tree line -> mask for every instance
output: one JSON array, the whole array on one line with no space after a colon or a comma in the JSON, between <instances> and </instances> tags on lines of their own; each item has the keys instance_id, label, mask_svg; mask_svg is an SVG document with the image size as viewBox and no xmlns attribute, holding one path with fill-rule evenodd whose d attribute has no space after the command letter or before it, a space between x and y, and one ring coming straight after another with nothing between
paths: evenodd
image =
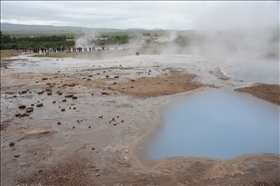
<instances>
[{"instance_id":1,"label":"tree line","mask_svg":"<svg viewBox=\"0 0 280 186\"><path fill-rule=\"evenodd\" d=\"M65 35L57 36L55 35L49 36L31 37L33 36L25 37L20 37L18 38L7 35L2 34L2 30L1 32L1 50L10 49L21 49L19 48L26 49L35 47L40 48L42 47L49 48L64 46L74 47L75 43L74 41L66 41L66 39L73 39L73 37L66 37Z\"/></svg>"}]
</instances>

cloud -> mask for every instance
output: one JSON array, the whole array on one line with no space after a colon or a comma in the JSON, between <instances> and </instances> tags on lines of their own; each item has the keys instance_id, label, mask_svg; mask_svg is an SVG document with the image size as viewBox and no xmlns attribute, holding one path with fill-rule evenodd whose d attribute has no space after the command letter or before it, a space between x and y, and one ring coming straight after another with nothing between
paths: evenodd
<instances>
[{"instance_id":1,"label":"cloud","mask_svg":"<svg viewBox=\"0 0 280 186\"><path fill-rule=\"evenodd\" d=\"M117 28L121 29L130 28L142 28L151 29L155 28L174 29L212 28L226 28L250 25L259 25L259 23L264 23L273 24L279 20L279 2L199 2L186 2L182 1L176 2L129 2L106 1L102 2L88 1L81 2L69 1L62 1L58 2L54 1L2 1L1 22L7 22L29 24L51 24L57 26L74 26L112 28Z\"/></svg>"}]
</instances>

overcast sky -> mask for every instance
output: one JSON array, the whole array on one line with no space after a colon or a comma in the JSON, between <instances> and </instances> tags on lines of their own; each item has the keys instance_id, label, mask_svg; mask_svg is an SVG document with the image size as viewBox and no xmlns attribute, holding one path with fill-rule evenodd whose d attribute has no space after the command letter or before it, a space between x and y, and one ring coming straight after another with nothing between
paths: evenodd
<instances>
[{"instance_id":1,"label":"overcast sky","mask_svg":"<svg viewBox=\"0 0 280 186\"><path fill-rule=\"evenodd\" d=\"M161 2L159 1L151 2L145 1L141 2L133 1L101 1L97 2L89 1L82 2L68 1L55 2L55 1L3 1L1 0L1 23L31 24L42 25L69 26L77 26L95 28L115 28L119 29L134 28L139 28L152 29L156 28L171 29L177 29L181 30L202 28L207 29L219 29L255 27L272 26L279 24L279 2L276 1L272 2L246 1L248 2L211 2L203 1L193 2L189 1L185 2L181 1L177 2L165 1Z\"/></svg>"}]
</instances>

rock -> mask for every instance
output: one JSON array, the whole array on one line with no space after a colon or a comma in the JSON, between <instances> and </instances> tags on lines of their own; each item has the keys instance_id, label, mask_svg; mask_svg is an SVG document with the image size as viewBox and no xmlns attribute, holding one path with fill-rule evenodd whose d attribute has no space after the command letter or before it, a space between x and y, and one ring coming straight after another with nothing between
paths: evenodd
<instances>
[{"instance_id":1,"label":"rock","mask_svg":"<svg viewBox=\"0 0 280 186\"><path fill-rule=\"evenodd\" d=\"M121 120L122 124L124 121L125 120Z\"/></svg>"},{"instance_id":2,"label":"rock","mask_svg":"<svg viewBox=\"0 0 280 186\"><path fill-rule=\"evenodd\" d=\"M66 102L66 99L63 99L62 102Z\"/></svg>"},{"instance_id":3,"label":"rock","mask_svg":"<svg viewBox=\"0 0 280 186\"><path fill-rule=\"evenodd\" d=\"M31 104L31 106L34 106L34 104Z\"/></svg>"},{"instance_id":4,"label":"rock","mask_svg":"<svg viewBox=\"0 0 280 186\"><path fill-rule=\"evenodd\" d=\"M26 105L19 105L18 108L22 109L26 108Z\"/></svg>"},{"instance_id":5,"label":"rock","mask_svg":"<svg viewBox=\"0 0 280 186\"><path fill-rule=\"evenodd\" d=\"M135 80L133 79L130 80L133 82L135 82Z\"/></svg>"},{"instance_id":6,"label":"rock","mask_svg":"<svg viewBox=\"0 0 280 186\"><path fill-rule=\"evenodd\" d=\"M130 88L134 88L134 86L130 86Z\"/></svg>"},{"instance_id":7,"label":"rock","mask_svg":"<svg viewBox=\"0 0 280 186\"><path fill-rule=\"evenodd\" d=\"M40 91L39 90L38 94L43 94L44 92L44 90Z\"/></svg>"},{"instance_id":8,"label":"rock","mask_svg":"<svg viewBox=\"0 0 280 186\"><path fill-rule=\"evenodd\" d=\"M25 113L25 116L29 116L30 114L29 113Z\"/></svg>"},{"instance_id":9,"label":"rock","mask_svg":"<svg viewBox=\"0 0 280 186\"><path fill-rule=\"evenodd\" d=\"M73 107L74 111L76 108L77 107Z\"/></svg>"},{"instance_id":10,"label":"rock","mask_svg":"<svg viewBox=\"0 0 280 186\"><path fill-rule=\"evenodd\" d=\"M89 75L87 76L92 77L94 75Z\"/></svg>"},{"instance_id":11,"label":"rock","mask_svg":"<svg viewBox=\"0 0 280 186\"><path fill-rule=\"evenodd\" d=\"M95 171L100 171L100 169L96 168Z\"/></svg>"},{"instance_id":12,"label":"rock","mask_svg":"<svg viewBox=\"0 0 280 186\"><path fill-rule=\"evenodd\" d=\"M117 82L114 82L113 85L117 84Z\"/></svg>"},{"instance_id":13,"label":"rock","mask_svg":"<svg viewBox=\"0 0 280 186\"><path fill-rule=\"evenodd\" d=\"M103 118L103 116L99 116L99 118Z\"/></svg>"},{"instance_id":14,"label":"rock","mask_svg":"<svg viewBox=\"0 0 280 186\"><path fill-rule=\"evenodd\" d=\"M109 75L106 75L106 78L109 78Z\"/></svg>"},{"instance_id":15,"label":"rock","mask_svg":"<svg viewBox=\"0 0 280 186\"><path fill-rule=\"evenodd\" d=\"M56 103L56 101L51 102L54 103Z\"/></svg>"},{"instance_id":16,"label":"rock","mask_svg":"<svg viewBox=\"0 0 280 186\"><path fill-rule=\"evenodd\" d=\"M24 113L19 116L22 117L26 116L26 113Z\"/></svg>"},{"instance_id":17,"label":"rock","mask_svg":"<svg viewBox=\"0 0 280 186\"><path fill-rule=\"evenodd\" d=\"M48 92L47 95L52 95L52 93L50 92Z\"/></svg>"},{"instance_id":18,"label":"rock","mask_svg":"<svg viewBox=\"0 0 280 186\"><path fill-rule=\"evenodd\" d=\"M21 155L17 154L13 156L16 158L21 157L19 156Z\"/></svg>"},{"instance_id":19,"label":"rock","mask_svg":"<svg viewBox=\"0 0 280 186\"><path fill-rule=\"evenodd\" d=\"M90 81L92 79L87 79L87 81Z\"/></svg>"},{"instance_id":20,"label":"rock","mask_svg":"<svg viewBox=\"0 0 280 186\"><path fill-rule=\"evenodd\" d=\"M62 92L59 90L56 92L60 95L62 95Z\"/></svg>"},{"instance_id":21,"label":"rock","mask_svg":"<svg viewBox=\"0 0 280 186\"><path fill-rule=\"evenodd\" d=\"M27 109L26 107L26 112L29 112L27 113L32 112L33 112L33 107L28 107Z\"/></svg>"},{"instance_id":22,"label":"rock","mask_svg":"<svg viewBox=\"0 0 280 186\"><path fill-rule=\"evenodd\" d=\"M136 55L140 55L139 52L136 52Z\"/></svg>"},{"instance_id":23,"label":"rock","mask_svg":"<svg viewBox=\"0 0 280 186\"><path fill-rule=\"evenodd\" d=\"M73 99L77 99L77 96L72 96Z\"/></svg>"},{"instance_id":24,"label":"rock","mask_svg":"<svg viewBox=\"0 0 280 186\"><path fill-rule=\"evenodd\" d=\"M18 113L14 115L16 116L17 117L18 117L22 114Z\"/></svg>"},{"instance_id":25,"label":"rock","mask_svg":"<svg viewBox=\"0 0 280 186\"><path fill-rule=\"evenodd\" d=\"M67 98L72 97L73 97L73 94L68 94L64 96Z\"/></svg>"},{"instance_id":26,"label":"rock","mask_svg":"<svg viewBox=\"0 0 280 186\"><path fill-rule=\"evenodd\" d=\"M63 112L66 110L63 108L60 110Z\"/></svg>"},{"instance_id":27,"label":"rock","mask_svg":"<svg viewBox=\"0 0 280 186\"><path fill-rule=\"evenodd\" d=\"M91 128L91 126L87 127L90 128Z\"/></svg>"},{"instance_id":28,"label":"rock","mask_svg":"<svg viewBox=\"0 0 280 186\"><path fill-rule=\"evenodd\" d=\"M74 83L70 83L69 85L68 83L68 87L74 87L76 85Z\"/></svg>"},{"instance_id":29,"label":"rock","mask_svg":"<svg viewBox=\"0 0 280 186\"><path fill-rule=\"evenodd\" d=\"M61 125L61 122L57 122L57 125Z\"/></svg>"},{"instance_id":30,"label":"rock","mask_svg":"<svg viewBox=\"0 0 280 186\"><path fill-rule=\"evenodd\" d=\"M35 106L39 107L42 107L43 105L43 103L40 103Z\"/></svg>"},{"instance_id":31,"label":"rock","mask_svg":"<svg viewBox=\"0 0 280 186\"><path fill-rule=\"evenodd\" d=\"M114 76L114 78L119 78L119 76Z\"/></svg>"},{"instance_id":32,"label":"rock","mask_svg":"<svg viewBox=\"0 0 280 186\"><path fill-rule=\"evenodd\" d=\"M10 142L9 145L11 147L15 145L15 143L14 142Z\"/></svg>"},{"instance_id":33,"label":"rock","mask_svg":"<svg viewBox=\"0 0 280 186\"><path fill-rule=\"evenodd\" d=\"M73 129L75 129L75 126L73 126Z\"/></svg>"},{"instance_id":34,"label":"rock","mask_svg":"<svg viewBox=\"0 0 280 186\"><path fill-rule=\"evenodd\" d=\"M109 93L105 92L101 92L102 95L109 95Z\"/></svg>"},{"instance_id":35,"label":"rock","mask_svg":"<svg viewBox=\"0 0 280 186\"><path fill-rule=\"evenodd\" d=\"M47 88L44 90L48 91L52 91L52 89L51 88Z\"/></svg>"},{"instance_id":36,"label":"rock","mask_svg":"<svg viewBox=\"0 0 280 186\"><path fill-rule=\"evenodd\" d=\"M101 175L97 173L96 176L100 176Z\"/></svg>"},{"instance_id":37,"label":"rock","mask_svg":"<svg viewBox=\"0 0 280 186\"><path fill-rule=\"evenodd\" d=\"M23 91L20 93L24 94L28 91L25 91L27 90Z\"/></svg>"},{"instance_id":38,"label":"rock","mask_svg":"<svg viewBox=\"0 0 280 186\"><path fill-rule=\"evenodd\" d=\"M48 80L48 78L44 78L46 77L42 78L42 80Z\"/></svg>"}]
</instances>

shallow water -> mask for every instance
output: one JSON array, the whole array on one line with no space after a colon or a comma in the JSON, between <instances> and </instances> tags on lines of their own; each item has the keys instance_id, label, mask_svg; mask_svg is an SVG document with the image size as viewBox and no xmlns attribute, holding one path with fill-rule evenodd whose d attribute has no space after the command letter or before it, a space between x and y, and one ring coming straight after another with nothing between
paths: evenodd
<instances>
[{"instance_id":1,"label":"shallow water","mask_svg":"<svg viewBox=\"0 0 280 186\"><path fill-rule=\"evenodd\" d=\"M242 64L225 68L224 70L229 76L240 79L240 78L246 80L255 82L255 81L259 82L270 83L274 83L279 84L280 80L279 73L280 68L279 63L279 61L275 61L269 60L271 61L266 61L246 62L246 61Z\"/></svg>"},{"instance_id":2,"label":"shallow water","mask_svg":"<svg viewBox=\"0 0 280 186\"><path fill-rule=\"evenodd\" d=\"M279 107L251 96L238 93L219 90L211 90L191 97L187 99L178 100L173 103L166 106L161 110L163 117L164 124L155 135L150 138L144 148L145 153L149 159L159 159L178 156L191 156L224 159L230 159L241 155L255 153L279 153Z\"/></svg>"}]
</instances>

